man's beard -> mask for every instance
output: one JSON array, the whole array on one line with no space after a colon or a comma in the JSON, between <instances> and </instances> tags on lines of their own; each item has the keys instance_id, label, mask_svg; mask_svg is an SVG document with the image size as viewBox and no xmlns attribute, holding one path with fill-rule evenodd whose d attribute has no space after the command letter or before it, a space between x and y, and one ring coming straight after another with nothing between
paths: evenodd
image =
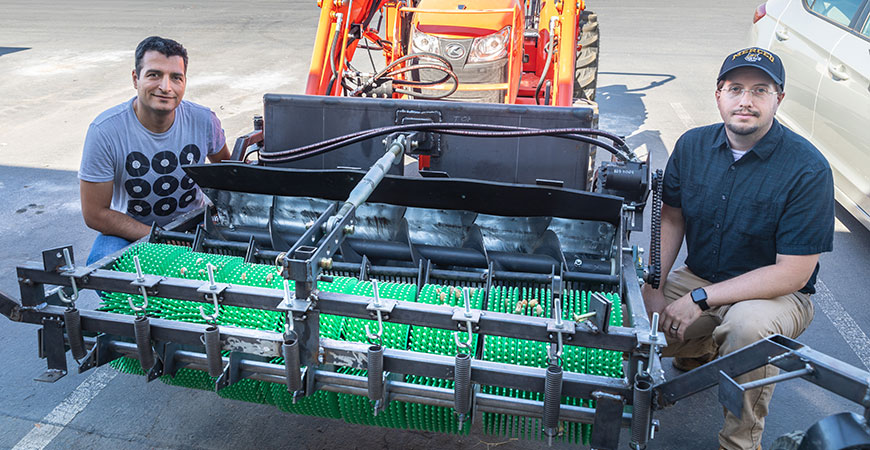
<instances>
[{"instance_id":1,"label":"man's beard","mask_svg":"<svg viewBox=\"0 0 870 450\"><path fill-rule=\"evenodd\" d=\"M726 126L728 130L735 134L740 135L751 135L759 130L760 127L756 125L740 125L729 123L727 123Z\"/></svg>"},{"instance_id":2,"label":"man's beard","mask_svg":"<svg viewBox=\"0 0 870 450\"><path fill-rule=\"evenodd\" d=\"M728 130L738 135L750 135L758 131L761 128L757 125L745 125L737 124L733 123L725 123ZM757 112L749 111L745 111L757 118L759 115ZM734 112L735 114L739 112L745 112L741 110L739 110Z\"/></svg>"}]
</instances>

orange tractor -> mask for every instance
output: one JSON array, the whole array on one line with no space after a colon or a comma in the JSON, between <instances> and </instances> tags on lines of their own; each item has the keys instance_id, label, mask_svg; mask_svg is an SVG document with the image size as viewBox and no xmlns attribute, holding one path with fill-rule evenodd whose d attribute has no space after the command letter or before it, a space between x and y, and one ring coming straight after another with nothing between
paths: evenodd
<instances>
[{"instance_id":1,"label":"orange tractor","mask_svg":"<svg viewBox=\"0 0 870 450\"><path fill-rule=\"evenodd\" d=\"M495 103L570 106L578 99L594 102L598 61L598 25L596 15L584 10L584 1L575 2L536 0L479 0L472 2L461 0L320 0L321 14L305 94L320 95L432 99ZM355 68L354 59L364 61L356 51L361 49L367 51L373 72L366 73ZM373 51L382 53L383 69L376 70Z\"/></svg>"}]
</instances>

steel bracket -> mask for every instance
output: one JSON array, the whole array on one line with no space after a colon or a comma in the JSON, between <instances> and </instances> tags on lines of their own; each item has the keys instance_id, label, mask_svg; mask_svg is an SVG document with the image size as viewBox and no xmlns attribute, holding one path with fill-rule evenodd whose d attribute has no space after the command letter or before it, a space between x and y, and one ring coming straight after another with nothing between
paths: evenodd
<instances>
[{"instance_id":1,"label":"steel bracket","mask_svg":"<svg viewBox=\"0 0 870 450\"><path fill-rule=\"evenodd\" d=\"M64 335L64 322L59 318L47 316L42 319L43 326L38 332L40 357L47 359L47 369L43 374L33 379L36 381L54 383L68 373L66 361L66 345Z\"/></svg>"},{"instance_id":2,"label":"steel bracket","mask_svg":"<svg viewBox=\"0 0 870 450\"><path fill-rule=\"evenodd\" d=\"M229 363L225 367L222 374L218 377L215 383L215 390L219 392L221 390L238 382L241 378L241 374L239 369L242 353L232 351L229 356Z\"/></svg>"},{"instance_id":3,"label":"steel bracket","mask_svg":"<svg viewBox=\"0 0 870 450\"><path fill-rule=\"evenodd\" d=\"M141 280L135 279L129 284L139 287L144 287L148 289L152 288L162 281L166 277L148 274L144 274Z\"/></svg>"},{"instance_id":4,"label":"steel bracket","mask_svg":"<svg viewBox=\"0 0 870 450\"><path fill-rule=\"evenodd\" d=\"M576 330L576 322L569 320L561 320L561 328L557 323L555 319L547 321L547 329L548 333L559 333L569 335L575 334Z\"/></svg>"},{"instance_id":5,"label":"steel bracket","mask_svg":"<svg viewBox=\"0 0 870 450\"><path fill-rule=\"evenodd\" d=\"M102 366L123 356L113 350L110 345L113 340L117 340L116 336L105 334L100 334L96 336L95 344L87 354L79 366L79 373L82 373L93 368Z\"/></svg>"},{"instance_id":6,"label":"steel bracket","mask_svg":"<svg viewBox=\"0 0 870 450\"><path fill-rule=\"evenodd\" d=\"M162 364L162 373L175 378L177 371L187 365L186 363L176 361L175 356L176 352L181 349L181 345L170 342L163 347Z\"/></svg>"},{"instance_id":7,"label":"steel bracket","mask_svg":"<svg viewBox=\"0 0 870 450\"><path fill-rule=\"evenodd\" d=\"M473 308L468 315L466 315L464 307L458 306L454 308L452 316L452 320L463 324L466 322L470 322L474 324L478 324L483 313L479 310Z\"/></svg>"},{"instance_id":8,"label":"steel bracket","mask_svg":"<svg viewBox=\"0 0 870 450\"><path fill-rule=\"evenodd\" d=\"M232 285L228 283L219 283L211 284L207 282L198 287L196 292L207 295L215 294L219 296L227 289Z\"/></svg>"},{"instance_id":9,"label":"steel bracket","mask_svg":"<svg viewBox=\"0 0 870 450\"><path fill-rule=\"evenodd\" d=\"M593 293L589 299L589 311L597 313L589 319L591 324L592 324L602 333L606 334L608 333L612 309L612 302L599 293Z\"/></svg>"},{"instance_id":10,"label":"steel bracket","mask_svg":"<svg viewBox=\"0 0 870 450\"><path fill-rule=\"evenodd\" d=\"M366 309L369 313L370 316L374 319L376 319L376 312L379 311L384 314L388 315L393 311L397 303L396 300L380 298L380 306L375 305L373 301L367 304Z\"/></svg>"},{"instance_id":11,"label":"steel bracket","mask_svg":"<svg viewBox=\"0 0 870 450\"><path fill-rule=\"evenodd\" d=\"M619 395L598 391L592 393L592 398L596 401L594 421L590 443L590 447L599 450L617 450L621 425L621 421L624 405L624 398Z\"/></svg>"},{"instance_id":12,"label":"steel bracket","mask_svg":"<svg viewBox=\"0 0 870 450\"><path fill-rule=\"evenodd\" d=\"M313 302L307 299L302 300L295 298L282 300L276 307L276 310L290 312L294 314L294 318L298 316L306 313L312 308Z\"/></svg>"}]
</instances>

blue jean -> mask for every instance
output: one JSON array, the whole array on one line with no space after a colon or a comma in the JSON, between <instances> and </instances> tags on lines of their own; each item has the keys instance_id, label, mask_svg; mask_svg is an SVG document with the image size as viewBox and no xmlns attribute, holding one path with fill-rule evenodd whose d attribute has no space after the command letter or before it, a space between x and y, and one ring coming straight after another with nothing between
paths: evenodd
<instances>
[{"instance_id":1,"label":"blue jean","mask_svg":"<svg viewBox=\"0 0 870 450\"><path fill-rule=\"evenodd\" d=\"M93 244L89 255L87 259L87 265L89 266L95 262L131 244L131 242L121 237L101 234L98 235Z\"/></svg>"}]
</instances>

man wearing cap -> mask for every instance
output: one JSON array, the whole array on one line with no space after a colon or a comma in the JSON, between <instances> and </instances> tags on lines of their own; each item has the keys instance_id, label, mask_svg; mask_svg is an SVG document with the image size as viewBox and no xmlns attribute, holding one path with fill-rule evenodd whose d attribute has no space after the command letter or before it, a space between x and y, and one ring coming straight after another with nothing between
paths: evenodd
<instances>
[{"instance_id":1,"label":"man wearing cap","mask_svg":"<svg viewBox=\"0 0 870 450\"><path fill-rule=\"evenodd\" d=\"M643 291L648 313L661 313L660 327L669 340L663 356L675 356L674 367L688 370L776 333L796 339L810 324L814 313L810 299L818 273L820 253L833 250L834 206L832 172L826 160L812 144L774 120L774 115L784 96L785 72L779 56L760 48L748 48L729 55L721 67L714 95L723 123L692 129L680 137L667 164L664 180L661 237L663 279L659 290L646 285ZM758 449L774 385L746 391L741 418L726 410L724 425L719 434L720 447L729 450ZM776 375L777 368L768 365L736 378L740 384ZM687 249L686 265L670 272L685 238Z\"/></svg>"}]
</instances>

